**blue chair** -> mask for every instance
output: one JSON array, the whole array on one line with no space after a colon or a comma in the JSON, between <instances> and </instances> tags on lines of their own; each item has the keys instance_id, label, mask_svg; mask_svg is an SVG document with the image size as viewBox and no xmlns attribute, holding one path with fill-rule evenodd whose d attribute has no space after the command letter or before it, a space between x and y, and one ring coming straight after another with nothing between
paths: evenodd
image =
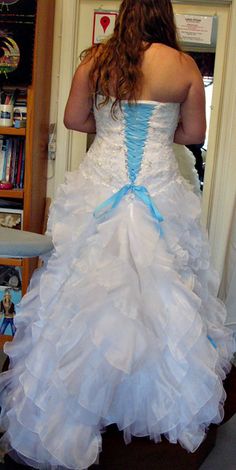
<instances>
[{"instance_id":1,"label":"blue chair","mask_svg":"<svg viewBox=\"0 0 236 470\"><path fill-rule=\"evenodd\" d=\"M36 258L41 255L45 254L53 249L52 239L48 236L30 232L7 228L0 227L0 258L14 258L14 259L21 258ZM6 358L2 370L7 370L8 366L8 358ZM6 337L6 340L10 339ZM1 265L1 259L0 260Z\"/></svg>"}]
</instances>

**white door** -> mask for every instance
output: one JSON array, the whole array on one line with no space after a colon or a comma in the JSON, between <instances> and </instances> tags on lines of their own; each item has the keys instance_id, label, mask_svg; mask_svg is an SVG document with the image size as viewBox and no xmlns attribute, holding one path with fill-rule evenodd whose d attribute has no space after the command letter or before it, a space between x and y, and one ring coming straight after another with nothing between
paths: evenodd
<instances>
[{"instance_id":1,"label":"white door","mask_svg":"<svg viewBox=\"0 0 236 470\"><path fill-rule=\"evenodd\" d=\"M79 12L78 31L77 41L76 64L79 64L79 58L81 52L92 44L93 31L94 23L94 12L98 10L104 11L104 16L106 11L118 11L120 2L119 0L115 1L107 1L99 2L95 0L80 0ZM82 159L86 151L87 141L87 135L80 133L74 132L72 142L70 160L70 169L74 169L77 168L79 163Z\"/></svg>"}]
</instances>

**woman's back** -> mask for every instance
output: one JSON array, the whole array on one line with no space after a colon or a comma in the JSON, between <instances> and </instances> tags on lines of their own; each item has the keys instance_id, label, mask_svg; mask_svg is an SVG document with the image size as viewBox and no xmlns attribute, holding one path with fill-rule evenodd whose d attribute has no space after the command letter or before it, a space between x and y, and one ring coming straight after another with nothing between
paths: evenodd
<instances>
[{"instance_id":1,"label":"woman's back","mask_svg":"<svg viewBox=\"0 0 236 470\"><path fill-rule=\"evenodd\" d=\"M141 68L143 75L143 84L139 99L143 99L152 100L160 102L176 102L181 103L186 99L193 77L194 72L196 72L192 59L185 54L163 44L153 44L145 51Z\"/></svg>"},{"instance_id":2,"label":"woman's back","mask_svg":"<svg viewBox=\"0 0 236 470\"><path fill-rule=\"evenodd\" d=\"M142 79L138 100L148 100L160 102L167 102L180 103L180 121L176 131L174 142L182 144L187 144L200 143L204 141L205 129L205 103L203 82L199 71L195 63L191 57L171 47L161 44L152 44L144 53L141 65ZM69 128L86 132L93 132L97 129L91 115L92 101L91 85L89 78L96 59L96 55L86 60L78 67L74 77L70 94L65 113L65 125ZM109 80L109 95L116 98L116 75L114 71L113 78ZM122 99L126 99L125 95Z\"/></svg>"}]
</instances>

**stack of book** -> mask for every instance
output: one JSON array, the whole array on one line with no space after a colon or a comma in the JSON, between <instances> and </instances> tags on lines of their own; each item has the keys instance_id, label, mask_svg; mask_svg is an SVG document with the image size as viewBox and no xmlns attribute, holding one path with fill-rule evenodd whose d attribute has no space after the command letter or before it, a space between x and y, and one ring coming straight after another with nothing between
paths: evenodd
<instances>
[{"instance_id":1,"label":"stack of book","mask_svg":"<svg viewBox=\"0 0 236 470\"><path fill-rule=\"evenodd\" d=\"M22 189L24 185L24 177L25 155L25 139L21 137L14 137L10 136L0 135L0 180L12 183L14 188L18 188Z\"/></svg>"}]
</instances>

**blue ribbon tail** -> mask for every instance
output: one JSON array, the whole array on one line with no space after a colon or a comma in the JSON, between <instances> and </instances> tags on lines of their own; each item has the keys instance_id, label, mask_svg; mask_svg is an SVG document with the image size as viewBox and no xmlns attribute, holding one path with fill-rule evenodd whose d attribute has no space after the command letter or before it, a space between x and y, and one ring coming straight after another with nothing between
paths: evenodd
<instances>
[{"instance_id":1,"label":"blue ribbon tail","mask_svg":"<svg viewBox=\"0 0 236 470\"><path fill-rule=\"evenodd\" d=\"M143 201L146 206L148 207L151 214L154 219L157 223L159 231L161 236L163 236L163 232L162 228L160 224L164 221L164 219L160 212L159 212L152 199L146 187L142 186L135 186L134 191L138 198Z\"/></svg>"},{"instance_id":2,"label":"blue ribbon tail","mask_svg":"<svg viewBox=\"0 0 236 470\"><path fill-rule=\"evenodd\" d=\"M215 349L217 349L217 345L210 335L207 335L207 337L210 342Z\"/></svg>"},{"instance_id":3,"label":"blue ribbon tail","mask_svg":"<svg viewBox=\"0 0 236 470\"><path fill-rule=\"evenodd\" d=\"M99 205L94 211L93 214L95 218L99 220L106 216L106 217L110 215L110 214L116 207L120 202L125 195L130 191L131 187L131 185L125 185L118 191L112 196Z\"/></svg>"}]
</instances>

